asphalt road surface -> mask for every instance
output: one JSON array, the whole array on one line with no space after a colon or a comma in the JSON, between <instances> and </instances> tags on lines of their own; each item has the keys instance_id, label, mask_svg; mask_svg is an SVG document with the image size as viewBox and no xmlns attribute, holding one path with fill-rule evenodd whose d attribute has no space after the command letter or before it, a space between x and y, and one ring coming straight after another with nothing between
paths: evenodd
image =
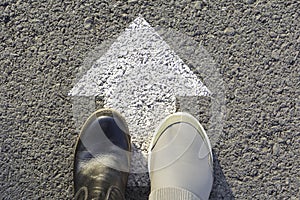
<instances>
[{"instance_id":1,"label":"asphalt road surface","mask_svg":"<svg viewBox=\"0 0 300 200\"><path fill-rule=\"evenodd\" d=\"M78 135L72 115L72 100L68 95L89 52L104 42L121 33L136 17L141 16L153 26L157 26L174 29L191 37L205 48L216 63L216 67L223 80L225 88L226 112L223 131L214 147L214 157L215 179L210 199L300 199L300 147L299 106L300 71L299 62L300 40L300 2L296 0L267 1L263 0L217 1L206 0L194 1L140 1L136 0L122 1L62 1L58 0L48 1L25 1L1 0L0 5L0 65L1 69L0 80L0 199L73 199L72 170L74 146ZM127 189L127 199L146 199L150 191L149 187L133 187Z\"/></svg>"}]
</instances>

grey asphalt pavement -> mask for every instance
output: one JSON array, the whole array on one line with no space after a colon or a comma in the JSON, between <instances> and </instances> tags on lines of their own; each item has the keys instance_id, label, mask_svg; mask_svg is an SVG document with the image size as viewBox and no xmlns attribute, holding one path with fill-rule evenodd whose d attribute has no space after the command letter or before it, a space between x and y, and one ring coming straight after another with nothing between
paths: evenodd
<instances>
[{"instance_id":1,"label":"grey asphalt pavement","mask_svg":"<svg viewBox=\"0 0 300 200\"><path fill-rule=\"evenodd\" d=\"M0 7L0 125L0 199L72 199L73 195L72 175L73 153L78 134L75 130L75 123L72 119L72 101L68 94L88 53L103 42L121 33L136 17L141 16L153 26L170 28L190 36L207 50L215 62L225 86L226 110L223 133L214 147L214 157L215 179L210 199L300 199L300 99L300 71L299 62L300 40L300 2L296 0L249 0L229 1L193 0L177 1L140 1L136 0L120 1L87 0L75 1L68 0L34 1L1 0ZM127 199L147 199L150 187L132 187L127 190Z\"/></svg>"}]
</instances>

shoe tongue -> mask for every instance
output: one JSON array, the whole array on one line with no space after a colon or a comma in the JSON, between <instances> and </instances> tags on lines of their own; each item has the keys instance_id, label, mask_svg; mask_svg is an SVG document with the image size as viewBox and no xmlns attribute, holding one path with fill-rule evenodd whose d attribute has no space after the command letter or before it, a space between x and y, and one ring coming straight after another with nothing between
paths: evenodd
<instances>
[{"instance_id":1,"label":"shoe tongue","mask_svg":"<svg viewBox=\"0 0 300 200\"><path fill-rule=\"evenodd\" d=\"M117 170L108 167L102 164L95 158L86 163L82 163L80 173L78 173L78 179L81 185L87 189L84 192L88 198L86 199L91 199L96 200L100 199L103 200L123 200L124 196L120 190L123 189L122 184L121 172ZM79 195L82 196L84 195Z\"/></svg>"},{"instance_id":2,"label":"shoe tongue","mask_svg":"<svg viewBox=\"0 0 300 200\"><path fill-rule=\"evenodd\" d=\"M96 200L125 200L124 195L116 184L113 179L109 180L105 179L107 180L102 179L100 184L95 186L90 190L91 192L89 196L91 196L91 199ZM101 183L101 186L98 186L100 185Z\"/></svg>"}]
</instances>

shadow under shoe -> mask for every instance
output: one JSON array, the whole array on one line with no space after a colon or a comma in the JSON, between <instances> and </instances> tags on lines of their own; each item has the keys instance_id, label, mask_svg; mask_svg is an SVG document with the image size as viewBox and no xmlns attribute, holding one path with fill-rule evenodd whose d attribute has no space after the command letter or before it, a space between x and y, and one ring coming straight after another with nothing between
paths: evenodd
<instances>
[{"instance_id":1,"label":"shadow under shoe","mask_svg":"<svg viewBox=\"0 0 300 200\"><path fill-rule=\"evenodd\" d=\"M124 195L127 182L130 164L130 154L131 148L129 132L125 121L118 112L107 109L103 109L92 114L85 123L80 134L76 147L74 165L74 179L75 199L93 199L116 200L125 199Z\"/></svg>"}]
</instances>

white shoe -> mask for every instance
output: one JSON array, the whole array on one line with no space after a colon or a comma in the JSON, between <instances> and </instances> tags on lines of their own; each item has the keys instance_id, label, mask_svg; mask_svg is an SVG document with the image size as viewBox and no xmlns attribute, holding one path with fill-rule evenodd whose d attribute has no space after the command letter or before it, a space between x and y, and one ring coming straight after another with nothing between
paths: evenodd
<instances>
[{"instance_id":1,"label":"white shoe","mask_svg":"<svg viewBox=\"0 0 300 200\"><path fill-rule=\"evenodd\" d=\"M184 200L199 199L204 200L209 198L213 182L213 159L211 146L207 135L198 120L191 115L186 113L179 112L171 115L165 118L157 130L150 147L151 148L148 165L150 174L151 188L149 199L178 200Z\"/></svg>"}]
</instances>

